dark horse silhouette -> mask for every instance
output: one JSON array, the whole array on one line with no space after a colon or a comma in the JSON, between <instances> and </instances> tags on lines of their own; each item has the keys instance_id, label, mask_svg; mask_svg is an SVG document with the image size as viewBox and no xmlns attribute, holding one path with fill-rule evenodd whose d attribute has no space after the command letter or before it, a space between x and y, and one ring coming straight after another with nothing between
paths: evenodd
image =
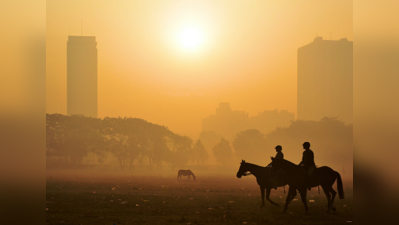
<instances>
[{"instance_id":1,"label":"dark horse silhouette","mask_svg":"<svg viewBox=\"0 0 399 225\"><path fill-rule=\"evenodd\" d=\"M259 207L263 207L265 204L264 197L265 199L265 188L266 190L266 199L272 204L276 206L278 206L278 204L269 199L270 193L273 186L271 178L271 168L269 167L263 167L253 164L244 162L246 161L242 159L241 165L238 172L237 173L237 177L240 178L244 175L244 176L248 175L245 173L249 172L255 176L258 184L260 186L262 201L262 205ZM279 186L284 186L288 183L282 182L281 183L277 183L277 185L275 186L281 187Z\"/></svg>"},{"instance_id":2,"label":"dark horse silhouette","mask_svg":"<svg viewBox=\"0 0 399 225\"><path fill-rule=\"evenodd\" d=\"M308 211L307 200L306 202L307 186L305 180L306 172L305 174L304 168L286 160L282 159L276 159L272 157L272 174L276 173L279 169L283 169L285 178L288 183L289 187L289 191L286 200L286 202L283 213L287 210L288 205L292 199L296 196L298 190L301 196L302 201L305 207L306 212ZM341 177L339 173L326 166L315 169L313 176L310 180L310 184L313 188L319 185L322 186L324 192L327 198L328 204L328 213L331 209L334 211L336 210L333 204L336 193L332 186L337 179L337 187L340 199L344 199L343 187Z\"/></svg>"},{"instance_id":3,"label":"dark horse silhouette","mask_svg":"<svg viewBox=\"0 0 399 225\"><path fill-rule=\"evenodd\" d=\"M190 179L190 176L193 176L193 179L196 180L196 177L191 170L180 170L179 169L178 174L177 180L181 179L180 180L183 178L180 176L188 176L188 179Z\"/></svg>"}]
</instances>

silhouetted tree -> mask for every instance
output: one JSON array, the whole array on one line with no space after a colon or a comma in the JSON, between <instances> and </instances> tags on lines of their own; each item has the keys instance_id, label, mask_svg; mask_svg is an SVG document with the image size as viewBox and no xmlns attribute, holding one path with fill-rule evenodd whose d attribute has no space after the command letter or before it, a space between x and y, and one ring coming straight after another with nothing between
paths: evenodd
<instances>
[{"instance_id":1,"label":"silhouetted tree","mask_svg":"<svg viewBox=\"0 0 399 225\"><path fill-rule=\"evenodd\" d=\"M212 150L215 145L220 142L221 138L225 138L213 131L204 131L200 133L200 138L199 138L204 146L206 150Z\"/></svg>"},{"instance_id":2,"label":"silhouetted tree","mask_svg":"<svg viewBox=\"0 0 399 225\"><path fill-rule=\"evenodd\" d=\"M171 163L173 168L178 166L183 167L181 166L186 166L189 160L192 153L192 140L189 138L185 136L175 135L173 135L171 139L173 141L169 144L172 154L173 159L172 157Z\"/></svg>"},{"instance_id":3,"label":"silhouetted tree","mask_svg":"<svg viewBox=\"0 0 399 225\"><path fill-rule=\"evenodd\" d=\"M229 143L230 142L223 138L222 138L219 143L214 146L213 148L213 152L215 157L217 161L223 164L225 164L231 160L233 155L232 152L232 150Z\"/></svg>"},{"instance_id":4,"label":"silhouetted tree","mask_svg":"<svg viewBox=\"0 0 399 225\"><path fill-rule=\"evenodd\" d=\"M109 145L110 145L109 141L106 137L99 135L96 138L95 142L96 144L92 146L91 151L95 155L100 166L101 167L103 167L105 161L107 156L107 154L109 151Z\"/></svg>"},{"instance_id":5,"label":"silhouetted tree","mask_svg":"<svg viewBox=\"0 0 399 225\"><path fill-rule=\"evenodd\" d=\"M264 135L259 130L255 129L250 129L245 131L244 131L237 134L233 142L233 146L237 157L243 159L253 162L261 164L265 164L267 159L267 164L271 160L266 158L266 153L271 153L268 155L274 155L274 149L266 149L266 141Z\"/></svg>"},{"instance_id":6,"label":"silhouetted tree","mask_svg":"<svg viewBox=\"0 0 399 225\"><path fill-rule=\"evenodd\" d=\"M336 118L330 117L326 117L318 121L305 121L299 120L292 122L290 126L282 128L279 128L266 135L267 144L272 147L278 145L282 145L285 158L296 163L300 162L302 155L302 144L306 141L310 142L313 151L315 155L315 162L319 165L326 165L337 168L342 168L343 165L351 165L353 161L353 124L346 124Z\"/></svg>"},{"instance_id":7,"label":"silhouetted tree","mask_svg":"<svg viewBox=\"0 0 399 225\"><path fill-rule=\"evenodd\" d=\"M186 165L189 159L193 157L192 144L192 140L187 137L178 135L172 132L166 127L153 124L141 119L135 118L109 118L99 119L81 116L68 116L57 114L47 114L46 119L46 148L47 158L57 157L64 158L66 163L81 164L90 151L93 160L87 159L94 163L94 156L97 156L97 162L102 166L105 162L109 151L122 170L128 166L132 168L133 162L136 161L141 165L146 158L150 169L154 163L159 169L165 161L175 166Z\"/></svg>"},{"instance_id":8,"label":"silhouetted tree","mask_svg":"<svg viewBox=\"0 0 399 225\"><path fill-rule=\"evenodd\" d=\"M47 136L46 145L47 158L55 156L64 158L66 163L81 164L83 160L87 155L93 143L92 141L96 134L96 130L99 119L91 118L78 115L70 116L66 116L59 114L53 114L51 115L47 114L46 119L46 138Z\"/></svg>"},{"instance_id":9,"label":"silhouetted tree","mask_svg":"<svg viewBox=\"0 0 399 225\"><path fill-rule=\"evenodd\" d=\"M68 160L67 154L65 148L65 143L66 129L67 131L66 124L66 116L59 114L47 114L46 117L46 157L48 158L53 157L57 157L64 158L67 164Z\"/></svg>"},{"instance_id":10,"label":"silhouetted tree","mask_svg":"<svg viewBox=\"0 0 399 225\"><path fill-rule=\"evenodd\" d=\"M167 145L166 140L163 138L158 138L154 143L154 155L153 160L156 165L158 169L162 169L162 162L165 161L170 162L170 161L172 157L172 153L169 149Z\"/></svg>"},{"instance_id":11,"label":"silhouetted tree","mask_svg":"<svg viewBox=\"0 0 399 225\"><path fill-rule=\"evenodd\" d=\"M109 136L111 137L110 142L111 143L110 150L113 155L116 159L121 169L124 169L129 159L128 157L129 153L128 144L128 137L129 136L117 133Z\"/></svg>"},{"instance_id":12,"label":"silhouetted tree","mask_svg":"<svg viewBox=\"0 0 399 225\"><path fill-rule=\"evenodd\" d=\"M196 162L197 164L199 163L204 164L204 163L209 157L208 153L205 149L204 145L202 144L201 140L197 140L196 144L193 147L192 161Z\"/></svg>"}]
</instances>

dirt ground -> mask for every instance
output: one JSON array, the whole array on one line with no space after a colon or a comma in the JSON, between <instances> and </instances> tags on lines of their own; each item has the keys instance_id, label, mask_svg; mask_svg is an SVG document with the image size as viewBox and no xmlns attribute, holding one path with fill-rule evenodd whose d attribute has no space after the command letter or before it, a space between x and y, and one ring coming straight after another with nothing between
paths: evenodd
<instances>
[{"instance_id":1,"label":"dirt ground","mask_svg":"<svg viewBox=\"0 0 399 225\"><path fill-rule=\"evenodd\" d=\"M151 175L146 176L134 174L67 172L47 172L46 185L46 224L185 224L189 225L200 224L352 224L353 216L353 195L352 180L343 179L345 199L336 198L335 204L337 211L326 213L327 201L321 187L319 195L317 187L308 192L307 200L310 211L306 214L299 195L289 205L288 212L282 213L286 195L281 187L276 190L272 190L271 199L281 205L277 207L267 202L265 207L259 208L261 204L260 191L255 179L252 175L239 179L235 177L235 173L231 175L222 174L198 173L196 181L188 180L185 176L183 181L177 181L175 175L165 173L161 176ZM336 182L333 187L336 191Z\"/></svg>"}]
</instances>

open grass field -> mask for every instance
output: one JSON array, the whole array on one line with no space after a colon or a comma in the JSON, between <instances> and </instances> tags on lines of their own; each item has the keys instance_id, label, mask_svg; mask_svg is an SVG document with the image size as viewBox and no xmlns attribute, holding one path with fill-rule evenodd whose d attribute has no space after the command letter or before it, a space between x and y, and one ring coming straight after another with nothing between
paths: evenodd
<instances>
[{"instance_id":1,"label":"open grass field","mask_svg":"<svg viewBox=\"0 0 399 225\"><path fill-rule=\"evenodd\" d=\"M343 180L345 199L338 199L338 194L335 202L336 212L325 213L327 201L321 187L319 195L317 187L308 192L308 200L309 211L306 215L299 194L289 206L287 214L282 212L286 196L282 187L272 191L271 199L279 203L279 207L274 206L267 202L265 207L257 208L261 203L259 187L254 177L249 176L238 179L234 173L230 176L206 175L197 174L197 181L176 181L176 176L169 175L159 176L117 175L82 174L78 175L70 173L54 173L48 172L46 180L46 224L186 224L301 224L352 224L353 216L353 191L351 181ZM336 191L336 182L333 187Z\"/></svg>"}]
</instances>

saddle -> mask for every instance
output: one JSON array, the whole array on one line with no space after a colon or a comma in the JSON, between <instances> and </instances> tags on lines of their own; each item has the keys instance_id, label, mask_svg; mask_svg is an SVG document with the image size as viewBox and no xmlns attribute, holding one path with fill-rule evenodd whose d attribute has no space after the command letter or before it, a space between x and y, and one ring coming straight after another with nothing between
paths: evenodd
<instances>
[{"instance_id":1,"label":"saddle","mask_svg":"<svg viewBox=\"0 0 399 225\"><path fill-rule=\"evenodd\" d=\"M312 187L317 186L318 186L318 170L317 166L315 166L313 167L313 171L311 171L312 169L310 168L309 168L307 176L308 175L310 174L309 179L310 184Z\"/></svg>"},{"instance_id":2,"label":"saddle","mask_svg":"<svg viewBox=\"0 0 399 225\"><path fill-rule=\"evenodd\" d=\"M279 187L280 186L284 186L286 184L285 180L284 171L285 170L282 169L278 170L275 176L272 176L272 180L275 185L275 186Z\"/></svg>"}]
</instances>

